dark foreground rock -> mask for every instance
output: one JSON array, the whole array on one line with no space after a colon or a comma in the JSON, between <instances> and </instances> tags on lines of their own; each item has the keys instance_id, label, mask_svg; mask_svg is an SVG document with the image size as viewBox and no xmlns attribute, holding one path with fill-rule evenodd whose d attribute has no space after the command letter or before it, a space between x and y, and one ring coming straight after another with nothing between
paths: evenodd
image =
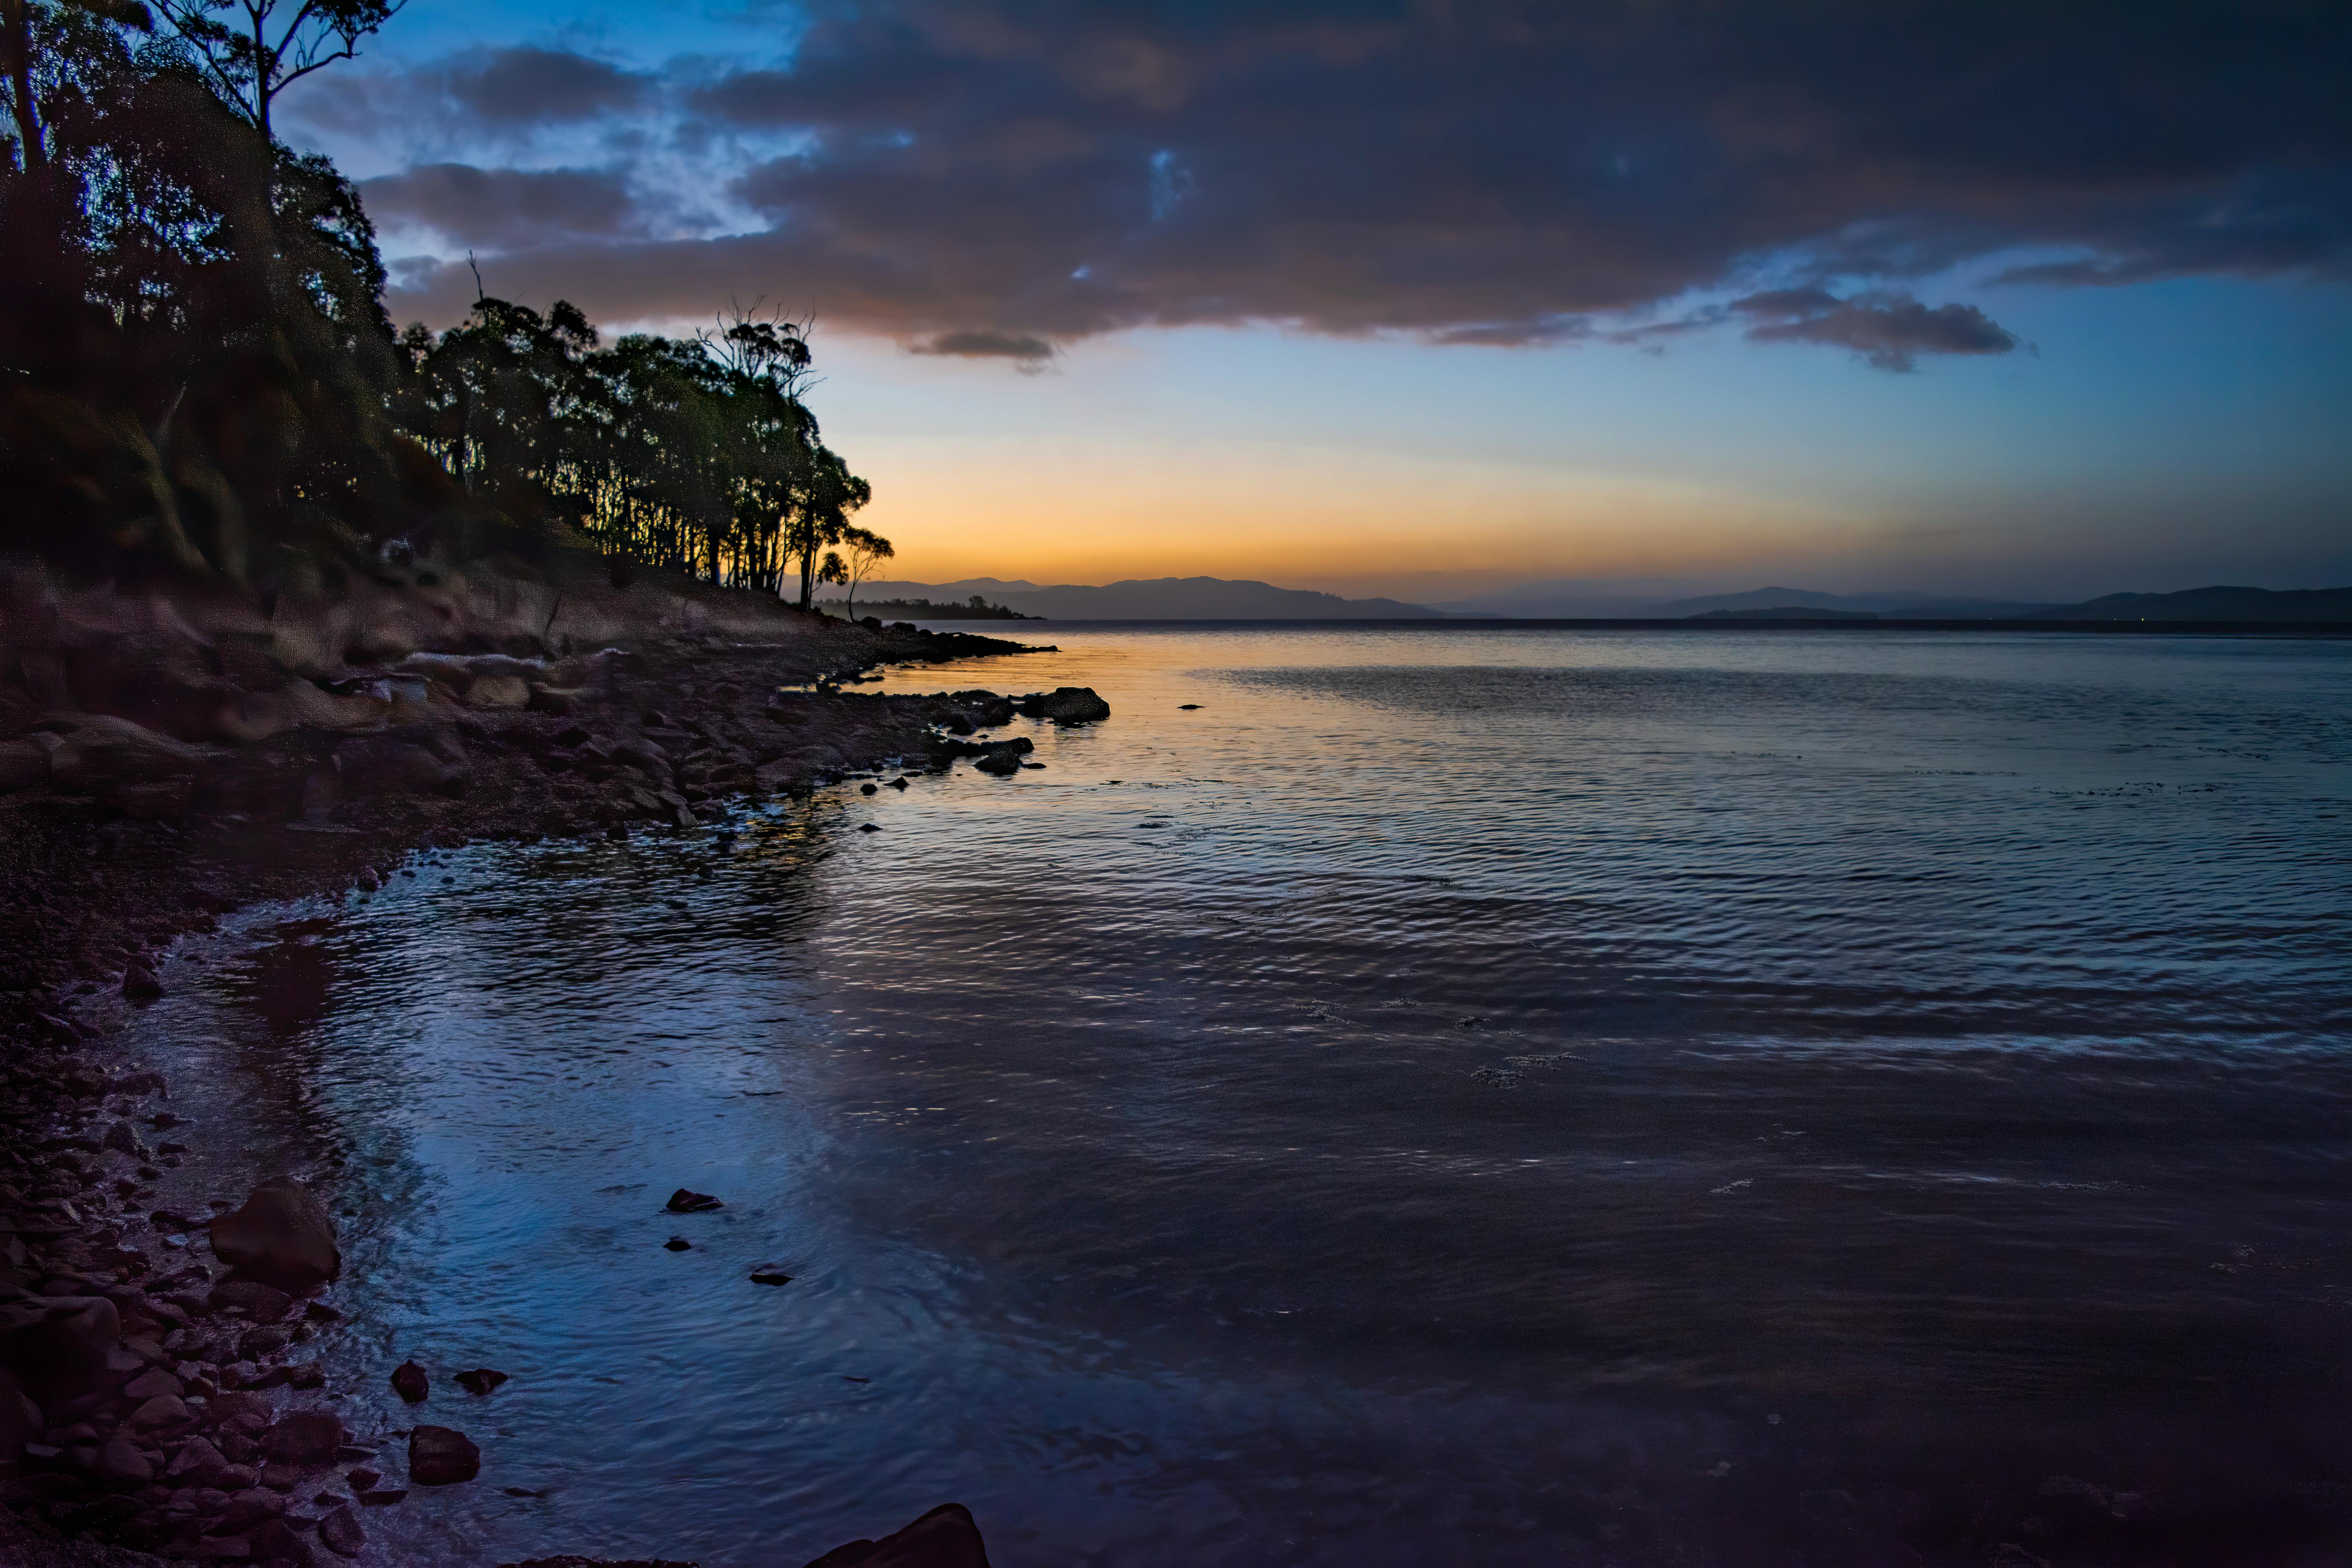
<instances>
[{"instance_id":1,"label":"dark foreground rock","mask_svg":"<svg viewBox=\"0 0 2352 1568\"><path fill-rule=\"evenodd\" d=\"M393 1372L389 1381L395 1393L406 1403L421 1403L429 1396L429 1378L425 1369L412 1360L404 1362Z\"/></svg>"},{"instance_id":2,"label":"dark foreground rock","mask_svg":"<svg viewBox=\"0 0 2352 1568\"><path fill-rule=\"evenodd\" d=\"M322 1203L299 1182L287 1176L260 1183L241 1208L213 1219L209 1230L215 1254L232 1266L236 1278L259 1282L293 1296L304 1296L340 1277L341 1258L332 1221Z\"/></svg>"},{"instance_id":3,"label":"dark foreground rock","mask_svg":"<svg viewBox=\"0 0 2352 1568\"><path fill-rule=\"evenodd\" d=\"M480 1468L480 1451L473 1442L453 1428L422 1424L412 1431L409 1450L409 1473L411 1481L418 1485L437 1486L461 1483L477 1479Z\"/></svg>"},{"instance_id":4,"label":"dark foreground rock","mask_svg":"<svg viewBox=\"0 0 2352 1568\"><path fill-rule=\"evenodd\" d=\"M988 1559L981 1534L971 1511L961 1504L950 1503L934 1509L896 1533L878 1541L860 1540L840 1546L807 1564L805 1568L988 1568Z\"/></svg>"},{"instance_id":5,"label":"dark foreground rock","mask_svg":"<svg viewBox=\"0 0 2352 1568\"><path fill-rule=\"evenodd\" d=\"M1076 725L1107 719L1110 714L1110 708L1092 689L1063 687L1049 693L1032 694L1019 700L1018 710L1024 716L1047 720L1061 725Z\"/></svg>"}]
</instances>

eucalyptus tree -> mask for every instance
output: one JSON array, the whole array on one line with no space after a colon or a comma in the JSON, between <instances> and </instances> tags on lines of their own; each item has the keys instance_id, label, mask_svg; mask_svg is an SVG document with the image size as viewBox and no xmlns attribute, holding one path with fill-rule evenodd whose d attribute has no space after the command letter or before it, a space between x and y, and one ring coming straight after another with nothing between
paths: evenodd
<instances>
[{"instance_id":1,"label":"eucalyptus tree","mask_svg":"<svg viewBox=\"0 0 2352 1568\"><path fill-rule=\"evenodd\" d=\"M196 67L226 101L236 107L267 141L275 142L270 115L275 100L287 87L336 61L354 58L361 40L377 31L404 7L407 0L158 0L158 5Z\"/></svg>"}]
</instances>

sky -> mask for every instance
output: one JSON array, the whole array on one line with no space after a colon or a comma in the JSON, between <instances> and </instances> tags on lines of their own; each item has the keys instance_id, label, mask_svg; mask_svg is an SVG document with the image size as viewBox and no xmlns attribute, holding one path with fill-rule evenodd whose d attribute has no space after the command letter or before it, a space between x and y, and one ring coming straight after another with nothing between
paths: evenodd
<instances>
[{"instance_id":1,"label":"sky","mask_svg":"<svg viewBox=\"0 0 2352 1568\"><path fill-rule=\"evenodd\" d=\"M1549 578L1710 591L1774 584L2058 599L2229 582L2283 588L2352 584L2352 8L2334 0L2032 4L1906 0L1403 0L1391 4L1100 0L533 5L512 0L413 0L361 54L289 91L280 129L357 178L392 270L394 320L451 325L482 286L533 306L570 298L606 330L687 330L739 305L814 319L824 436L875 488L864 521L897 542L892 577L1082 582L1201 574L1429 602Z\"/></svg>"}]
</instances>

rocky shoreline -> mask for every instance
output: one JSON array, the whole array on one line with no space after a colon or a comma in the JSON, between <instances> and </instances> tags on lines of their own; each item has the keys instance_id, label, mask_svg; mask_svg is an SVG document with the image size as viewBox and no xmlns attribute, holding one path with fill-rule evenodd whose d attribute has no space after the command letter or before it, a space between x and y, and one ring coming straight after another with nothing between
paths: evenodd
<instances>
[{"instance_id":1,"label":"rocky shoreline","mask_svg":"<svg viewBox=\"0 0 2352 1568\"><path fill-rule=\"evenodd\" d=\"M1109 711L1091 691L880 696L842 690L872 667L1027 651L996 639L803 616L770 603L732 626L677 616L675 591L653 616L583 653L545 636L531 648L401 648L372 664L301 671L278 659L257 680L191 683L127 679L142 662L168 668L151 637L8 622L11 658L0 679L0 1563L124 1564L181 1560L316 1564L367 1555L366 1516L419 1485L467 1481L474 1445L458 1431L427 1424L406 1429L407 1453L388 1455L355 1441L325 1403L336 1393L298 1351L341 1316L318 1296L340 1268L331 1217L297 1182L212 1197L210 1215L157 1207L157 1184L196 1153L160 1074L129 1068L109 1040L125 1011L161 995L154 955L240 905L379 887L409 853L468 841L678 830L742 797L800 794L875 766L1019 772L1032 743L979 735L1015 716L1085 723ZM824 1567L986 1563L976 1526L950 1506L887 1538L836 1548ZM253 721L251 701L269 697L281 722Z\"/></svg>"}]
</instances>

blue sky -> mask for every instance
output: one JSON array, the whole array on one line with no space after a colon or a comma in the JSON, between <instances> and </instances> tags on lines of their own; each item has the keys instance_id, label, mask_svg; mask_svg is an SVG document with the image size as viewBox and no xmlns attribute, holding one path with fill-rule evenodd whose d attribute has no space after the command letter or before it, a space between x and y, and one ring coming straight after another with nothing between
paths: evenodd
<instances>
[{"instance_id":1,"label":"blue sky","mask_svg":"<svg viewBox=\"0 0 2352 1568\"><path fill-rule=\"evenodd\" d=\"M691 324L736 298L815 310L826 436L876 487L867 521L898 541L902 575L1076 581L1200 573L1431 600L1522 578L1665 578L1697 587L1910 588L2049 598L2231 581L2284 587L2352 583L2352 309L2347 112L2318 87L2352 51L2325 9L2217 7L2117 56L2135 80L2084 84L2083 36L2018 10L1996 47L1935 34L1937 6L1877 35L1709 34L1708 7L1592 7L1606 24L1499 45L1472 26L1422 39L1412 7L1054 5L543 9L415 0L354 63L297 89L283 122L361 179L395 268L394 316L446 324L469 295L468 250L495 292L541 305L562 292L607 326Z\"/></svg>"}]
</instances>

